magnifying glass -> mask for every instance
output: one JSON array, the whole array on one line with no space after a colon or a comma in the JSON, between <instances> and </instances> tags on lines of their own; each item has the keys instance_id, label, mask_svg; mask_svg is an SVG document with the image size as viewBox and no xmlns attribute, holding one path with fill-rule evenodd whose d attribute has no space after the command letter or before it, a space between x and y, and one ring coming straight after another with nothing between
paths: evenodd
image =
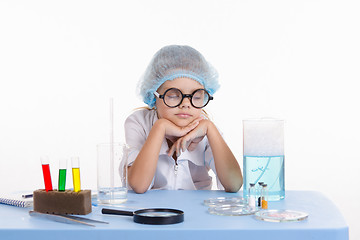
<instances>
[{"instance_id":1,"label":"magnifying glass","mask_svg":"<svg viewBox=\"0 0 360 240\"><path fill-rule=\"evenodd\" d=\"M146 224L158 225L173 224L179 223L184 221L184 212L180 210L175 209L159 208L154 208L137 210L133 212L131 211L127 211L111 209L103 208L102 210L102 214L113 214L118 215L133 216L133 221L137 223Z\"/></svg>"}]
</instances>

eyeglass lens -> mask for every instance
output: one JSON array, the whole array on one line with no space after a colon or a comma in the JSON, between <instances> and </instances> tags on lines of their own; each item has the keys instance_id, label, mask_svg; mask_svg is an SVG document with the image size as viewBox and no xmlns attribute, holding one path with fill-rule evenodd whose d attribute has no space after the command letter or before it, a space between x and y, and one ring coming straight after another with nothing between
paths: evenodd
<instances>
[{"instance_id":1,"label":"eyeglass lens","mask_svg":"<svg viewBox=\"0 0 360 240\"><path fill-rule=\"evenodd\" d=\"M183 100L183 96L182 92L178 89L170 89L165 92L164 97L165 98L163 98L166 105L170 107L175 107L179 105L182 101ZM192 94L191 95L191 103L194 107L199 108L203 107L208 103L209 99L209 94L203 89L198 89Z\"/></svg>"}]
</instances>

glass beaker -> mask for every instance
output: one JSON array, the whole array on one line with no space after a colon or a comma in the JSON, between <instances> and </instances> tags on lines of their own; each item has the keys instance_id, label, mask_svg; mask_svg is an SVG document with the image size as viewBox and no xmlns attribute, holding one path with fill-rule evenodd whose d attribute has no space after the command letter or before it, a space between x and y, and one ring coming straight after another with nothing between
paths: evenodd
<instances>
[{"instance_id":1,"label":"glass beaker","mask_svg":"<svg viewBox=\"0 0 360 240\"><path fill-rule=\"evenodd\" d=\"M248 189L251 183L263 182L267 184L269 201L275 201L283 199L285 196L284 162L284 121L277 119L251 119L247 120L243 120L243 161L244 183L243 193L245 197L248 197Z\"/></svg>"},{"instance_id":2,"label":"glass beaker","mask_svg":"<svg viewBox=\"0 0 360 240\"><path fill-rule=\"evenodd\" d=\"M113 143L113 146L109 143L102 143L97 145L97 180L98 200L100 204L107 204L114 205L123 203L127 201L127 154L128 148L126 144L120 143Z\"/></svg>"}]
</instances>

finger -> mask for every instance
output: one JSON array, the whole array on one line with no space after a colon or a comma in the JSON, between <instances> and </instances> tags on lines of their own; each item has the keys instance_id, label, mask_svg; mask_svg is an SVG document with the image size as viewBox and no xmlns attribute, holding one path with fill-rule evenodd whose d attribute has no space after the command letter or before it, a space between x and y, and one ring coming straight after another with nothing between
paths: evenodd
<instances>
[{"instance_id":1,"label":"finger","mask_svg":"<svg viewBox=\"0 0 360 240\"><path fill-rule=\"evenodd\" d=\"M186 151L188 145L190 144L191 140L187 139L187 137L186 137L182 140L181 144L181 148L183 152Z\"/></svg>"},{"instance_id":2,"label":"finger","mask_svg":"<svg viewBox=\"0 0 360 240\"><path fill-rule=\"evenodd\" d=\"M192 137L193 133L191 131L190 133L183 137L181 143L181 148L183 152L186 151L186 150L191 143L193 139L193 135Z\"/></svg>"},{"instance_id":3,"label":"finger","mask_svg":"<svg viewBox=\"0 0 360 240\"><path fill-rule=\"evenodd\" d=\"M167 154L169 154L167 155L171 157L174 153L175 148L175 144L173 144L170 149L169 149Z\"/></svg>"},{"instance_id":4,"label":"finger","mask_svg":"<svg viewBox=\"0 0 360 240\"><path fill-rule=\"evenodd\" d=\"M193 126L197 126L200 122L200 121L204 119L200 116L201 117L198 117L191 122L188 126L193 127Z\"/></svg>"},{"instance_id":5,"label":"finger","mask_svg":"<svg viewBox=\"0 0 360 240\"><path fill-rule=\"evenodd\" d=\"M193 151L195 149L198 144L198 143L202 141L204 137L204 135L200 134L200 136L198 136L198 133L190 132L192 133L190 133L184 137L182 138L184 138L182 147L184 148L182 149L188 149L186 150Z\"/></svg>"},{"instance_id":6,"label":"finger","mask_svg":"<svg viewBox=\"0 0 360 240\"><path fill-rule=\"evenodd\" d=\"M182 138L179 138L171 147L168 151L167 155L171 157L171 155L172 157L175 152L177 157L180 156L181 152L180 145L181 147L181 142Z\"/></svg>"},{"instance_id":7,"label":"finger","mask_svg":"<svg viewBox=\"0 0 360 240\"><path fill-rule=\"evenodd\" d=\"M186 134L196 128L199 123L199 121L195 121L197 122L193 122L191 123L187 126L183 128L182 127L181 134L182 136Z\"/></svg>"},{"instance_id":8,"label":"finger","mask_svg":"<svg viewBox=\"0 0 360 240\"><path fill-rule=\"evenodd\" d=\"M203 117L201 116L195 119L189 124L181 129L181 136L184 136L185 135L194 129L198 126L201 120L203 120Z\"/></svg>"},{"instance_id":9,"label":"finger","mask_svg":"<svg viewBox=\"0 0 360 240\"><path fill-rule=\"evenodd\" d=\"M196 120L192 122L188 125L192 130L194 128L199 124L201 119L196 119Z\"/></svg>"},{"instance_id":10,"label":"finger","mask_svg":"<svg viewBox=\"0 0 360 240\"><path fill-rule=\"evenodd\" d=\"M206 119L204 117L204 116L200 115L202 116L200 116L194 120L199 121Z\"/></svg>"},{"instance_id":11,"label":"finger","mask_svg":"<svg viewBox=\"0 0 360 240\"><path fill-rule=\"evenodd\" d=\"M181 145L182 139L181 137L176 143L176 156L179 157L181 153L181 147L180 149Z\"/></svg>"},{"instance_id":12,"label":"finger","mask_svg":"<svg viewBox=\"0 0 360 240\"><path fill-rule=\"evenodd\" d=\"M195 150L196 146L197 148L198 143L196 142L191 142L187 149L189 150L187 151L191 151Z\"/></svg>"}]
</instances>

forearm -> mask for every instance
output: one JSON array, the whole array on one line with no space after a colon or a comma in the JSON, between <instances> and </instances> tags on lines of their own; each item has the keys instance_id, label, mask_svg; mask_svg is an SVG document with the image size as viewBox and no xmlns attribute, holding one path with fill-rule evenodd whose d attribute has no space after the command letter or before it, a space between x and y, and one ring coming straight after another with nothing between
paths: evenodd
<instances>
[{"instance_id":1,"label":"forearm","mask_svg":"<svg viewBox=\"0 0 360 240\"><path fill-rule=\"evenodd\" d=\"M207 132L207 137L213 154L217 175L220 181L224 187L226 191L231 192L237 192L241 187L243 183L243 179L240 167L236 159L228 146L214 124L209 121Z\"/></svg>"},{"instance_id":2,"label":"forearm","mask_svg":"<svg viewBox=\"0 0 360 240\"><path fill-rule=\"evenodd\" d=\"M146 192L150 185L155 174L157 164L160 150L162 142L164 138L165 132L160 122L156 122L152 128L144 144L137 157L132 165L128 170L128 180L129 184L134 191L138 193L142 193Z\"/></svg>"}]
</instances>

